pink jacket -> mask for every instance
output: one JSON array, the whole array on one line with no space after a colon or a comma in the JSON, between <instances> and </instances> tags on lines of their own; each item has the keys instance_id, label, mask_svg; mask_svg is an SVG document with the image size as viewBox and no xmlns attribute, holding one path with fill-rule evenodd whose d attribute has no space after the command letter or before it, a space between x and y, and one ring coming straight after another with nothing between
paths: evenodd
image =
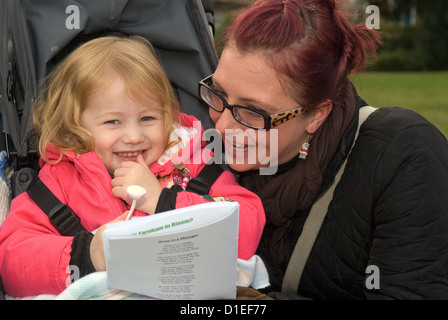
<instances>
[{"instance_id":1,"label":"pink jacket","mask_svg":"<svg viewBox=\"0 0 448 320\"><path fill-rule=\"evenodd\" d=\"M0 272L5 289L10 296L17 297L29 296L46 293L57 294L63 291L70 282L69 262L73 237L61 236L46 216L27 194L23 193L12 200L10 213L0 228ZM70 151L58 164L41 163L40 178L59 199L70 207L78 215L83 226L89 231L94 230L117 217L130 208L122 200L112 195L111 178L96 153L91 152L78 156ZM229 198L240 203L239 242L238 256L242 259L248 259L254 254L261 236L265 221L264 211L260 199L254 194L237 184L231 172L224 171L211 188L209 196ZM176 208L179 208L210 201L199 195L191 192L182 191L177 194ZM173 170L170 160L163 165L157 164L150 167L156 175L166 174ZM192 164L186 165L192 176L196 176L205 164ZM189 116L183 116L183 126L190 126L194 118ZM49 152L50 159L59 157L57 153ZM204 143L200 143L199 152L204 147ZM145 215L141 211L134 215Z\"/></svg>"}]
</instances>

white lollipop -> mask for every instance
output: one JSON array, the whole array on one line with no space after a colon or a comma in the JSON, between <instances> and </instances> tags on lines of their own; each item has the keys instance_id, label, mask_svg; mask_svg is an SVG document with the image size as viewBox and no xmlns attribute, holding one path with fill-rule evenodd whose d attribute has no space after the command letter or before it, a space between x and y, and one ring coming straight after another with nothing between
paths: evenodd
<instances>
[{"instance_id":1,"label":"white lollipop","mask_svg":"<svg viewBox=\"0 0 448 320\"><path fill-rule=\"evenodd\" d=\"M133 199L132 203L131 208L126 218L126 220L129 220L135 208L137 200L138 200L144 196L147 192L146 189L140 186L136 185L130 185L129 187L128 185L127 192L128 196Z\"/></svg>"}]
</instances>

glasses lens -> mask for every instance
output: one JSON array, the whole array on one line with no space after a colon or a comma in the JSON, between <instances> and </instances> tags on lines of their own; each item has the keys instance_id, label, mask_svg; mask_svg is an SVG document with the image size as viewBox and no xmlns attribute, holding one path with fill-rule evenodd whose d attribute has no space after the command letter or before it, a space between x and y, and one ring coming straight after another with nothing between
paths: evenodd
<instances>
[{"instance_id":1,"label":"glasses lens","mask_svg":"<svg viewBox=\"0 0 448 320\"><path fill-rule=\"evenodd\" d=\"M242 123L248 126L259 129L263 129L265 124L263 115L262 115L258 113L247 109L235 107L233 111L235 118Z\"/></svg>"},{"instance_id":2,"label":"glasses lens","mask_svg":"<svg viewBox=\"0 0 448 320\"><path fill-rule=\"evenodd\" d=\"M201 97L209 106L218 111L223 111L224 107L223 101L212 91L208 88L204 86L201 86L200 93L201 93Z\"/></svg>"}]
</instances>

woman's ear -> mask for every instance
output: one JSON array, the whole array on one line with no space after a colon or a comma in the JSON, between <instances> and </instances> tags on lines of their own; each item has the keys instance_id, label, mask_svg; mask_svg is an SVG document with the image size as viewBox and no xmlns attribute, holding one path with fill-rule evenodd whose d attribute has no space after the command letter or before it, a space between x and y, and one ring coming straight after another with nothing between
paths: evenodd
<instances>
[{"instance_id":1,"label":"woman's ear","mask_svg":"<svg viewBox=\"0 0 448 320\"><path fill-rule=\"evenodd\" d=\"M322 102L317 108L313 110L313 114L309 123L307 126L306 131L310 134L314 134L320 127L326 119L330 113L332 109L334 103L330 100L325 100L327 101Z\"/></svg>"}]
</instances>

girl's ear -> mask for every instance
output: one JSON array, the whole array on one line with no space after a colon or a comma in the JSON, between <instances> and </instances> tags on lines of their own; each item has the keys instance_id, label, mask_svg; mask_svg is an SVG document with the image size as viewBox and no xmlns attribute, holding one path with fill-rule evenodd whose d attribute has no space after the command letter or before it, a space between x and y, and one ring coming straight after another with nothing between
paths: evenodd
<instances>
[{"instance_id":1,"label":"girl's ear","mask_svg":"<svg viewBox=\"0 0 448 320\"><path fill-rule=\"evenodd\" d=\"M325 100L327 101L322 102L316 109L312 111L313 113L311 120L307 126L307 127L306 131L310 134L314 134L320 127L326 119L330 113L332 109L334 103L330 100Z\"/></svg>"}]
</instances>

